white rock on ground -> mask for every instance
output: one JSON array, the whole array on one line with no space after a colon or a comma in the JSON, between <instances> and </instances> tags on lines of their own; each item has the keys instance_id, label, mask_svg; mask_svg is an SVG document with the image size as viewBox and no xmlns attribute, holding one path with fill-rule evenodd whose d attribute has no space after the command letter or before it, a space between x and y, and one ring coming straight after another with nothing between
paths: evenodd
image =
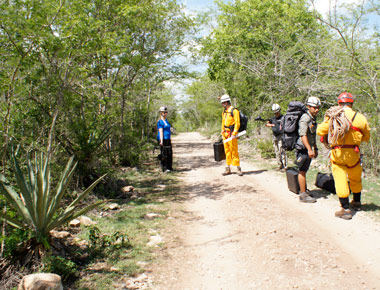
<instances>
[{"instance_id":1,"label":"white rock on ground","mask_svg":"<svg viewBox=\"0 0 380 290\"><path fill-rule=\"evenodd\" d=\"M36 274L31 274L23 277L23 278L18 287L18 290L48 290L46 289L53 290L63 290L63 287L61 282L61 278L59 275L47 273L38 273Z\"/></svg>"}]
</instances>

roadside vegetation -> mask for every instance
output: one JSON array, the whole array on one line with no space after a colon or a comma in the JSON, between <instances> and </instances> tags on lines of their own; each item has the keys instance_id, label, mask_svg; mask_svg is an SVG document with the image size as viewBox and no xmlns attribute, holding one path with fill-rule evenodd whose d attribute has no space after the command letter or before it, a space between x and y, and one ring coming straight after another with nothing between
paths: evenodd
<instances>
[{"instance_id":1,"label":"roadside vegetation","mask_svg":"<svg viewBox=\"0 0 380 290\"><path fill-rule=\"evenodd\" d=\"M70 1L25 0L0 2L0 202L1 233L0 242L0 288L12 289L24 274L45 271L61 274L65 284L80 289L106 289L120 277L127 279L143 271L144 264L154 259L154 249L146 245L152 233L164 223L167 212L165 201L175 199L176 178L158 173L154 150L158 107L168 106L170 121L178 131L201 130L212 137L220 131L221 108L218 97L227 92L237 107L250 117L248 133L251 147L265 158L273 158L271 140L259 134L262 124L253 121L255 117L269 118L271 103L279 103L284 111L290 100L304 101L311 95L319 97L323 104L319 117L320 122L326 110L335 103L338 94L346 90L355 96L354 108L366 115L372 129L370 142L362 146L366 167L364 202L372 205L368 209L379 214L380 134L378 130L380 108L378 71L380 62L379 41L376 24L380 18L380 2L368 0L357 6L335 7L329 17L319 14L313 7L313 0L257 0L218 2L216 13L189 15L175 0L111 1L74 0ZM190 72L182 62L178 62L189 50L196 61L208 63L208 70L203 76ZM96 224L77 228L69 227L68 222L88 214ZM186 88L186 98L178 97L170 86L185 80L193 80ZM135 194L121 195L121 189L131 184L136 190ZM200 37L205 25L213 24L209 35ZM153 209L157 215L152 221L145 216ZM65 230L69 234L64 237L52 235ZM119 209L109 210L109 203L116 203Z\"/></svg>"}]
</instances>

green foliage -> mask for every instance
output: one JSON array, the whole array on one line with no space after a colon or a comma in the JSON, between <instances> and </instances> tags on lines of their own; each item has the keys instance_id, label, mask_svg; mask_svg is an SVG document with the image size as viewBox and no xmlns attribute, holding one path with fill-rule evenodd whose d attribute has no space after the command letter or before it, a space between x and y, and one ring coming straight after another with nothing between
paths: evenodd
<instances>
[{"instance_id":1,"label":"green foliage","mask_svg":"<svg viewBox=\"0 0 380 290\"><path fill-rule=\"evenodd\" d=\"M68 162L65 169L62 173L57 184L55 191L51 190L49 163L49 156L42 153L36 156L33 165L31 159L27 157L27 176L22 171L16 158L12 153L12 161L19 192L15 190L4 176L0 174L0 191L4 196L10 205L17 211L19 218L13 217L8 214L0 213L0 219L5 220L7 223L16 228L26 230L31 228L38 242L43 243L46 248L50 231L95 208L100 205L102 201L97 202L79 209L80 203L104 177L98 179L78 196L63 210L61 202L73 176L76 164L73 165L73 156Z\"/></svg>"},{"instance_id":2,"label":"green foliage","mask_svg":"<svg viewBox=\"0 0 380 290\"><path fill-rule=\"evenodd\" d=\"M223 87L221 87L218 83L210 81L206 78L202 78L188 86L186 92L189 97L186 101L182 103L181 122L183 131L190 131L199 128L203 128L207 130L214 127L217 122L219 128L220 128L222 107L218 98L224 93Z\"/></svg>"},{"instance_id":3,"label":"green foliage","mask_svg":"<svg viewBox=\"0 0 380 290\"><path fill-rule=\"evenodd\" d=\"M95 253L98 252L111 251L115 249L128 248L132 247L127 236L117 231L110 235L102 233L98 227L94 226L89 228L88 237L90 242L89 247L91 252Z\"/></svg>"},{"instance_id":4,"label":"green foliage","mask_svg":"<svg viewBox=\"0 0 380 290\"><path fill-rule=\"evenodd\" d=\"M300 98L300 89L304 89L299 82L299 76L309 74L306 70L300 70L299 66L309 67L305 64L313 64L312 60L305 50L305 44L318 38L318 31L321 29L313 15L309 13L304 1L289 1L249 0L225 3L219 2L219 7L221 11L218 15L218 26L204 43L204 53L210 57L208 73L211 79L221 82L229 94L237 98L237 105L243 108L248 113L259 109L262 105L288 97Z\"/></svg>"},{"instance_id":5,"label":"green foliage","mask_svg":"<svg viewBox=\"0 0 380 290\"><path fill-rule=\"evenodd\" d=\"M276 157L275 154L271 140L261 139L257 141L257 148L260 152L261 156L262 157L266 159L274 158Z\"/></svg>"},{"instance_id":6,"label":"green foliage","mask_svg":"<svg viewBox=\"0 0 380 290\"><path fill-rule=\"evenodd\" d=\"M57 274L61 276L63 281L66 281L70 279L77 278L79 273L78 270L78 266L72 261L59 256L50 255L46 255L43 259L42 262L43 266L41 269L42 272L49 273L53 273Z\"/></svg>"},{"instance_id":7,"label":"green foliage","mask_svg":"<svg viewBox=\"0 0 380 290\"><path fill-rule=\"evenodd\" d=\"M55 141L63 148L63 158L74 155L78 163L78 173L82 178L91 175L97 176L97 170L108 162L103 159L118 161L118 156L126 145L125 140L133 139L127 146L148 141L149 127L157 96L163 85L168 80L185 78L188 74L184 67L170 60L182 53L181 49L186 42L187 33L193 31L194 21L186 15L176 1L168 0L121 1L117 0L95 2L86 0L63 1L4 1L0 3L0 88L0 143L3 147L2 163L6 164L6 153L10 138L21 144L23 148L32 149L44 147L48 141L49 128L55 119L54 134ZM135 163L140 156L122 157L129 163Z\"/></svg>"},{"instance_id":8,"label":"green foliage","mask_svg":"<svg viewBox=\"0 0 380 290\"><path fill-rule=\"evenodd\" d=\"M19 247L19 245L26 241L26 240L30 239L31 235L31 230L22 230L15 228L11 227L7 229L7 232L5 236L1 235L0 239L0 243L4 242L4 251L3 256L6 258L11 259L15 250Z\"/></svg>"}]
</instances>

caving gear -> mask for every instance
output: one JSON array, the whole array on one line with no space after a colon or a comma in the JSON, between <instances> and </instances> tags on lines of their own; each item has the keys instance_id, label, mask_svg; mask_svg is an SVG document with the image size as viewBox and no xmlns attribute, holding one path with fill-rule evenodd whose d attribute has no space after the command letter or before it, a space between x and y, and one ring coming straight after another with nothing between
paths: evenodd
<instances>
[{"instance_id":1,"label":"caving gear","mask_svg":"<svg viewBox=\"0 0 380 290\"><path fill-rule=\"evenodd\" d=\"M309 203L315 203L316 201L317 200L305 192L300 192L299 195L299 200L300 202Z\"/></svg>"},{"instance_id":2,"label":"caving gear","mask_svg":"<svg viewBox=\"0 0 380 290\"><path fill-rule=\"evenodd\" d=\"M343 103L354 103L354 99L351 93L345 92L341 93L338 97L338 104Z\"/></svg>"},{"instance_id":3,"label":"caving gear","mask_svg":"<svg viewBox=\"0 0 380 290\"><path fill-rule=\"evenodd\" d=\"M161 108L160 106L159 112L167 112L167 107L166 106L162 106Z\"/></svg>"},{"instance_id":4,"label":"caving gear","mask_svg":"<svg viewBox=\"0 0 380 290\"><path fill-rule=\"evenodd\" d=\"M320 99L316 97L310 96L312 97L309 97L306 104L307 106L316 107L320 107L321 105Z\"/></svg>"},{"instance_id":5,"label":"caving gear","mask_svg":"<svg viewBox=\"0 0 380 290\"><path fill-rule=\"evenodd\" d=\"M341 208L340 210L335 212L335 216L341 218L345 220L349 220L352 219L352 213L350 209Z\"/></svg>"},{"instance_id":6,"label":"caving gear","mask_svg":"<svg viewBox=\"0 0 380 290\"><path fill-rule=\"evenodd\" d=\"M273 104L272 107L272 109L273 113L277 113L281 111L281 107L277 104Z\"/></svg>"},{"instance_id":7,"label":"caving gear","mask_svg":"<svg viewBox=\"0 0 380 290\"><path fill-rule=\"evenodd\" d=\"M225 94L221 96L220 101L221 103L229 101L227 102L231 102L231 99L229 95Z\"/></svg>"}]
</instances>

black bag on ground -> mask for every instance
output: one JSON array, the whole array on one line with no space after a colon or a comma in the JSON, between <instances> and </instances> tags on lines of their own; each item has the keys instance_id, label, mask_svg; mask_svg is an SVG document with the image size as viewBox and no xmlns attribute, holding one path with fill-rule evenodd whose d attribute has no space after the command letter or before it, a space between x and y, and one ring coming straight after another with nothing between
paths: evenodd
<instances>
[{"instance_id":1,"label":"black bag on ground","mask_svg":"<svg viewBox=\"0 0 380 290\"><path fill-rule=\"evenodd\" d=\"M299 126L298 125L299 120L303 113L307 112L307 107L301 102L297 101L293 101L289 103L287 111L283 118L282 125L283 139L283 143L282 145L285 150L290 151L294 150L296 144L299 137L298 130Z\"/></svg>"},{"instance_id":2,"label":"black bag on ground","mask_svg":"<svg viewBox=\"0 0 380 290\"><path fill-rule=\"evenodd\" d=\"M298 179L298 170L295 168L288 168L286 169L286 173L288 188L289 190L297 194L299 193L300 189Z\"/></svg>"},{"instance_id":3,"label":"black bag on ground","mask_svg":"<svg viewBox=\"0 0 380 290\"><path fill-rule=\"evenodd\" d=\"M216 142L213 144L214 152L214 157L215 161L221 161L226 159L226 155L225 154L223 141L218 141L220 142Z\"/></svg>"},{"instance_id":4,"label":"black bag on ground","mask_svg":"<svg viewBox=\"0 0 380 290\"><path fill-rule=\"evenodd\" d=\"M335 183L332 174L327 174L318 172L316 179L315 184L317 187L325 190L334 194L336 194L335 185Z\"/></svg>"}]
</instances>

